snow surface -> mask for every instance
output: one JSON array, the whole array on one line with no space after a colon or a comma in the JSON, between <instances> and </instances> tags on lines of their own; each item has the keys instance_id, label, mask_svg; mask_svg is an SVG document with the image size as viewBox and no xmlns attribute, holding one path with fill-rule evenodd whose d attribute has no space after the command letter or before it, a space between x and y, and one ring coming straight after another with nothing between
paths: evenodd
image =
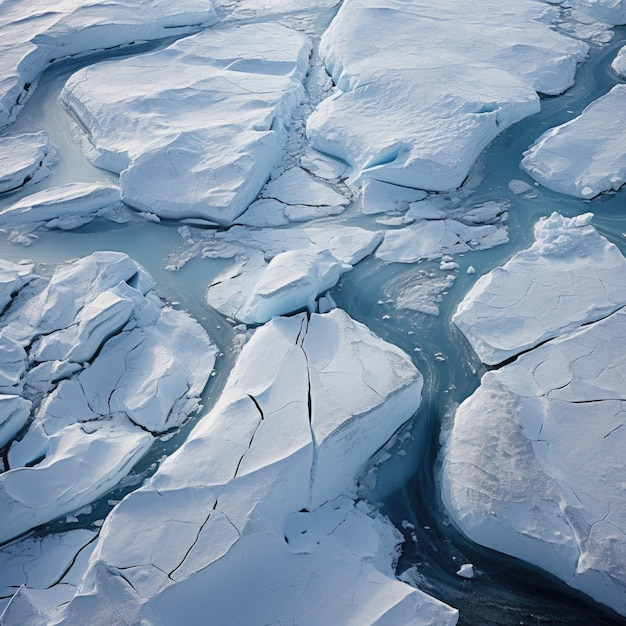
<instances>
[{"instance_id":1,"label":"snow surface","mask_svg":"<svg viewBox=\"0 0 626 626\"><path fill-rule=\"evenodd\" d=\"M626 494L623 483L625 473L626 413L623 390L626 377L626 358L621 347L626 339L626 314L622 308L611 316L551 341L519 357L514 363L485 374L477 391L459 407L444 454L442 497L457 526L473 541L536 564L626 616Z\"/></svg>"},{"instance_id":2,"label":"snow surface","mask_svg":"<svg viewBox=\"0 0 626 626\"><path fill-rule=\"evenodd\" d=\"M119 173L123 201L133 208L167 218L201 218L228 225L256 198L282 153L281 148L292 111L304 97L302 82L307 70L311 44L303 35L278 24L269 23L210 29L179 41L160 51L124 60L102 63L83 68L69 79L61 95L61 99L87 132L83 139L87 154L97 166Z\"/></svg>"},{"instance_id":3,"label":"snow surface","mask_svg":"<svg viewBox=\"0 0 626 626\"><path fill-rule=\"evenodd\" d=\"M562 125L546 131L524 154L520 166L538 182L552 190L584 199L590 199L605 191L618 190L626 181L626 150L624 146L624 129L626 125L626 85L616 85L609 92L592 103L577 117Z\"/></svg>"},{"instance_id":4,"label":"snow surface","mask_svg":"<svg viewBox=\"0 0 626 626\"><path fill-rule=\"evenodd\" d=\"M626 260L617 247L597 232L590 222L593 215L589 213L572 218L566 218L554 212L550 217L539 219L534 228L535 242L527 249L516 254L504 265L480 277L459 305L451 320L466 337L481 360L490 365L498 364L546 340L608 315L626 304Z\"/></svg>"},{"instance_id":5,"label":"snow surface","mask_svg":"<svg viewBox=\"0 0 626 626\"><path fill-rule=\"evenodd\" d=\"M30 133L7 135L0 137L0 193L12 191L26 184L38 182L47 176L51 167L57 160L57 154L55 149L51 144L48 134L44 131L36 133Z\"/></svg>"},{"instance_id":6,"label":"snow surface","mask_svg":"<svg viewBox=\"0 0 626 626\"><path fill-rule=\"evenodd\" d=\"M113 4L105 0L64 0L55 3L53 8L37 0L3 0L0 15L0 29L3 35L0 45L0 128L13 121L19 110L32 93L41 74L53 61L90 52L148 40L158 39L191 32L215 22L215 12L211 0L180 0L174 6L166 0L118 0Z\"/></svg>"},{"instance_id":7,"label":"snow surface","mask_svg":"<svg viewBox=\"0 0 626 626\"><path fill-rule=\"evenodd\" d=\"M320 105L308 120L307 133L313 147L348 163L353 169L350 179L352 185L369 178L426 190L444 191L460 186L481 150L505 128L540 109L538 93L559 94L573 84L576 64L584 59L589 46L550 29L551 6L532 0L486 0L473 4L470 12L463 0L448 0L435 4L422 0L409 3L386 0L346 0L320 42L320 54L338 89Z\"/></svg>"},{"instance_id":8,"label":"snow surface","mask_svg":"<svg viewBox=\"0 0 626 626\"><path fill-rule=\"evenodd\" d=\"M181 448L167 459L148 483L125 498L106 519L81 589L55 624L80 624L93 613L110 622L121 612L133 623L146 619L164 624L196 623L209 613L214 624L265 623L281 619L301 625L325 623L456 624L457 612L394 578L391 566L399 532L363 502L355 502L352 495L356 475L363 464L419 407L422 378L407 356L337 309L330 313L277 318L258 329L242 351L216 406L198 423Z\"/></svg>"},{"instance_id":9,"label":"snow surface","mask_svg":"<svg viewBox=\"0 0 626 626\"><path fill-rule=\"evenodd\" d=\"M216 349L202 328L185 313L163 305L154 292L154 285L145 271L123 253L100 252L58 267L50 279L31 274L32 265L15 266L5 262L6 285L11 285L10 306L4 310L0 335L0 392L8 395L0 395L0 445L10 444L6 456L6 471L0 474L1 543L88 503L115 486L151 446L156 435L180 426L199 406L199 397L213 368ZM27 425L26 432L11 440Z\"/></svg>"}]
</instances>

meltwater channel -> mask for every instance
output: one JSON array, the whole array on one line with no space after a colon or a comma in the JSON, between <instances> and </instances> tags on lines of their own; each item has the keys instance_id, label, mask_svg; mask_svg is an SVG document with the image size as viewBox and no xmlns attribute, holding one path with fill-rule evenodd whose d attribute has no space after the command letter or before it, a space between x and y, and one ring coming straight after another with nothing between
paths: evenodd
<instances>
[{"instance_id":1,"label":"meltwater channel","mask_svg":"<svg viewBox=\"0 0 626 626\"><path fill-rule=\"evenodd\" d=\"M588 59L579 69L575 86L562 96L542 99L542 112L508 129L487 148L476 165L483 180L471 197L472 203L507 199L511 204L508 220L510 243L490 250L464 254L462 266L474 265L477 274L460 273L449 293L444 297L439 317L394 308L396 290L427 265L384 264L370 257L345 277L332 294L338 305L379 335L410 353L425 379L422 407L391 445L389 459L375 468L376 484L364 481L363 496L376 503L407 536L397 570L426 591L460 610L460 626L517 625L626 626L626 620L531 566L472 544L449 524L438 494L437 462L441 433L445 432L455 406L475 391L484 368L449 321L457 305L478 276L505 262L511 255L531 244L533 223L556 210L567 216L593 211L595 227L626 252L626 192L611 193L589 202L573 199L542 189L540 197L531 200L512 195L506 186L511 179L529 180L518 167L523 151L546 129L569 120L619 81L609 68L617 51L626 41L626 28L617 28L611 44L593 47ZM205 288L224 266L222 261L194 259L177 272L166 271L164 258L181 244L176 223L147 221L120 225L96 222L74 231L43 232L31 247L26 249L0 241L0 255L15 261L25 257L50 265L105 249L127 252L152 274L163 297L190 312L206 329L221 351L215 374L204 395L205 410L215 401L237 355L233 330L223 318L204 304ZM93 167L84 158L73 138L70 119L57 100L65 80L80 67L115 56L141 53L170 43L161 43L96 54L54 65L47 71L10 132L47 130L61 157L50 176L36 187L40 189L72 181L116 181L116 176ZM172 452L184 439L193 425L193 419L174 438L159 442L134 471L139 485L160 457ZM106 495L95 504L92 516L82 516L81 525L103 517L110 506L106 501L119 498L134 487L130 479L124 487ZM479 575L468 581L455 575L460 564L472 562ZM0 207L33 192L29 189L2 197ZM71 525L54 522L38 532L70 529Z\"/></svg>"}]
</instances>

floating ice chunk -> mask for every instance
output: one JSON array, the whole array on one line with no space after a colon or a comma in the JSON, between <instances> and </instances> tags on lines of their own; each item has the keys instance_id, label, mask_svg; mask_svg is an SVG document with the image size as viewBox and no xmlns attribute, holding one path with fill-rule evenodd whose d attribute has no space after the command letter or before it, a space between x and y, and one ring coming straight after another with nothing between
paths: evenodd
<instances>
[{"instance_id":1,"label":"floating ice chunk","mask_svg":"<svg viewBox=\"0 0 626 626\"><path fill-rule=\"evenodd\" d=\"M270 229L254 230L238 226L215 234L185 230L188 241L201 248L203 254L237 259L235 263L214 279L207 291L207 302L225 315L247 323L263 323L273 316L308 308L312 310L316 297L334 286L341 275L372 252L381 241L381 234L355 227L325 224L278 230Z\"/></svg>"},{"instance_id":2,"label":"floating ice chunk","mask_svg":"<svg viewBox=\"0 0 626 626\"><path fill-rule=\"evenodd\" d=\"M3 53L0 65L0 128L13 121L20 108L32 93L40 76L52 61L97 50L194 32L216 20L212 1L203 0L181 0L174 6L165 0L123 0L114 5L102 0L91 2L74 0L55 5L54 11L47 11L35 0L25 0L4 5L0 20L0 28L3 34Z\"/></svg>"},{"instance_id":3,"label":"floating ice chunk","mask_svg":"<svg viewBox=\"0 0 626 626\"><path fill-rule=\"evenodd\" d=\"M308 121L307 133L313 147L348 163L353 169L349 182L355 185L365 179L375 179L403 186L436 191L448 190L461 185L475 159L486 145L508 126L539 110L538 92L559 94L573 84L576 64L584 59L588 45L551 30L546 14L549 10L544 4L526 0L512 4L491 0L480 2L468 15L466 2L451 0L433 5L422 0L400 6L388 0L343 1L338 13L320 42L320 54L338 89L318 106Z\"/></svg>"},{"instance_id":4,"label":"floating ice chunk","mask_svg":"<svg viewBox=\"0 0 626 626\"><path fill-rule=\"evenodd\" d=\"M626 440L624 389L626 362L621 346L626 337L626 314L623 308L610 316L537 347L510 364L484 375L478 390L460 406L444 453L442 497L457 526L473 541L538 565L622 614L626 614L626 575L623 565L626 554L626 500L623 483L626 467L623 451Z\"/></svg>"},{"instance_id":5,"label":"floating ice chunk","mask_svg":"<svg viewBox=\"0 0 626 626\"><path fill-rule=\"evenodd\" d=\"M393 578L392 561L400 534L367 506L341 494L352 489L358 469L418 407L422 379L408 357L335 308L330 314L277 318L258 329L243 349L215 408L200 421L181 448L165 461L150 482L121 501L106 520L84 581L98 580L98 589L125 588L126 593L92 595L86 584L73 599L60 623L77 623L96 610L100 616L120 614L149 617L165 624L194 623L209 610L215 624L268 622L281 614L303 626L322 623L378 623L455 625L457 612ZM267 593L268 584L280 593ZM248 601L241 604L242 589Z\"/></svg>"},{"instance_id":6,"label":"floating ice chunk","mask_svg":"<svg viewBox=\"0 0 626 626\"><path fill-rule=\"evenodd\" d=\"M427 193L421 190L393 185L376 180L366 179L363 183L361 191L361 200L362 212L366 214L372 214L402 211L408 209L409 204L422 200L427 197Z\"/></svg>"},{"instance_id":7,"label":"floating ice chunk","mask_svg":"<svg viewBox=\"0 0 626 626\"><path fill-rule=\"evenodd\" d=\"M612 63L611 67L620 78L626 78L626 46L623 46L618 53Z\"/></svg>"},{"instance_id":8,"label":"floating ice chunk","mask_svg":"<svg viewBox=\"0 0 626 626\"><path fill-rule=\"evenodd\" d=\"M57 155L46 132L42 131L37 133L30 133L0 137L0 193L14 190L26 184L37 182L47 176L50 168L57 160Z\"/></svg>"},{"instance_id":9,"label":"floating ice chunk","mask_svg":"<svg viewBox=\"0 0 626 626\"><path fill-rule=\"evenodd\" d=\"M626 150L624 146L624 129L626 125L626 85L616 85L609 92L592 103L576 118L562 125L546 131L524 154L521 166L530 176L549 189L585 199L590 199L605 191L618 190L626 181Z\"/></svg>"},{"instance_id":10,"label":"floating ice chunk","mask_svg":"<svg viewBox=\"0 0 626 626\"><path fill-rule=\"evenodd\" d=\"M256 324L263 323L276 316L307 308L312 311L317 296L335 286L341 275L353 267L338 260L328 251L313 248L287 251L276 255L268 264L261 266L258 271L250 271L226 281L219 275L209 289L207 294L208 302L223 314L247 324Z\"/></svg>"},{"instance_id":11,"label":"floating ice chunk","mask_svg":"<svg viewBox=\"0 0 626 626\"><path fill-rule=\"evenodd\" d=\"M452 319L456 326L463 332L482 361L489 364L497 364L550 338L589 322L599 319L626 304L626 260L615 245L609 242L589 224L592 213L568 219L554 212L550 217L540 219L535 226L535 241L531 247L513 256L505 265L490 272L479 279L460 304Z\"/></svg>"},{"instance_id":12,"label":"floating ice chunk","mask_svg":"<svg viewBox=\"0 0 626 626\"><path fill-rule=\"evenodd\" d=\"M311 44L302 34L278 24L266 23L211 29L178 41L163 50L129 59L92 65L78 72L69 79L61 95L62 100L86 131L85 142L90 157L97 165L121 174L122 199L133 208L167 218L200 218L225 224L232 223L257 196L279 158L291 111L298 105L305 93L301 82L307 71Z\"/></svg>"},{"instance_id":13,"label":"floating ice chunk","mask_svg":"<svg viewBox=\"0 0 626 626\"><path fill-rule=\"evenodd\" d=\"M472 564L463 564L460 568L456 573L459 576L465 578L470 579L474 577L474 569Z\"/></svg>"},{"instance_id":14,"label":"floating ice chunk","mask_svg":"<svg viewBox=\"0 0 626 626\"><path fill-rule=\"evenodd\" d=\"M521 195L526 194L530 192L534 192L533 186L521 180L513 179L509 181L508 186L509 190L516 195Z\"/></svg>"}]
</instances>

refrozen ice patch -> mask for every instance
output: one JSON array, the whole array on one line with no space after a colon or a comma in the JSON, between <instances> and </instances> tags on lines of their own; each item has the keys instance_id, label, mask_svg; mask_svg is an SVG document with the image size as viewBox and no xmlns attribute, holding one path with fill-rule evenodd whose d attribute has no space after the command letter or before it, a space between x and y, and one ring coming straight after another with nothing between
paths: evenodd
<instances>
[{"instance_id":1,"label":"refrozen ice patch","mask_svg":"<svg viewBox=\"0 0 626 626\"><path fill-rule=\"evenodd\" d=\"M99 216L112 218L116 221L124 221L124 206L121 201L120 190L116 185L104 183L68 183L58 187L54 187L24 197L0 211L0 230L11 232L12 229L23 230L25 226L31 227L24 230L30 231L34 227L44 225L50 229L70 230L89 223Z\"/></svg>"},{"instance_id":2,"label":"refrozen ice patch","mask_svg":"<svg viewBox=\"0 0 626 626\"><path fill-rule=\"evenodd\" d=\"M58 159L56 149L51 145L49 137L45 130L37 133L27 133L0 137L0 193L12 191L26 184L38 182L47 176L51 167Z\"/></svg>"},{"instance_id":3,"label":"refrozen ice patch","mask_svg":"<svg viewBox=\"0 0 626 626\"><path fill-rule=\"evenodd\" d=\"M626 314L623 308L610 316L544 344L519 357L514 363L485 374L477 391L459 407L444 454L442 498L455 523L473 541L538 565L622 614L626 614L626 499L623 481L625 473L626 411L624 396L626 361L622 347L626 337Z\"/></svg>"},{"instance_id":4,"label":"refrozen ice patch","mask_svg":"<svg viewBox=\"0 0 626 626\"><path fill-rule=\"evenodd\" d=\"M83 141L87 154L96 165L120 174L122 199L133 208L170 219L199 218L225 224L231 224L257 196L281 155L292 112L305 95L302 81L307 71L311 43L299 33L278 24L266 23L211 29L179 41L160 51L128 59L97 64L83 69L70 78L60 98L86 131Z\"/></svg>"},{"instance_id":5,"label":"refrozen ice patch","mask_svg":"<svg viewBox=\"0 0 626 626\"><path fill-rule=\"evenodd\" d=\"M616 74L622 79L626 79L626 45L622 48L621 48L613 61L611 67Z\"/></svg>"},{"instance_id":6,"label":"refrozen ice patch","mask_svg":"<svg viewBox=\"0 0 626 626\"><path fill-rule=\"evenodd\" d=\"M3 34L0 67L0 128L12 122L23 104L32 93L40 76L52 61L100 50L148 40L159 39L196 31L216 21L212 0L180 0L174 6L166 0L119 0L113 4L107 1L67 0L54 6L54 10L49 10L37 0L8 0L3 3L0 19L0 29Z\"/></svg>"},{"instance_id":7,"label":"refrozen ice patch","mask_svg":"<svg viewBox=\"0 0 626 626\"><path fill-rule=\"evenodd\" d=\"M155 436L177 427L199 408L199 397L213 368L216 349L202 328L185 313L166 306L156 296L151 278L125 254L100 251L88 257L59 266L50 279L30 274L31 266L20 266L6 268L15 283L13 296L1 319L0 350L1 391L13 392L0 398L0 443L5 449L6 467L0 477L0 544L86 504L113 488L151 446Z\"/></svg>"},{"instance_id":8,"label":"refrozen ice patch","mask_svg":"<svg viewBox=\"0 0 626 626\"><path fill-rule=\"evenodd\" d=\"M540 219L534 227L535 241L531 247L515 255L504 265L479 278L458 307L452 319L454 323L466 337L483 363L494 365L578 326L600 319L626 304L626 260L615 246L598 233L590 224L592 213L568 219L554 212L550 217Z\"/></svg>"},{"instance_id":9,"label":"refrozen ice patch","mask_svg":"<svg viewBox=\"0 0 626 626\"><path fill-rule=\"evenodd\" d=\"M299 624L342 623L374 624L389 620L396 624L456 624L457 612L393 578L392 566L399 535L389 522L349 496L360 467L418 408L422 379L408 357L336 308L330 314L276 318L258 329L243 349L215 408L199 422L182 447L164 462L150 481L119 503L106 520L81 589L63 613L62 624L80 624L92 612L111 617L120 613L165 624L194 623L209 612L215 624L266 623L279 618ZM100 592L92 594L93 583Z\"/></svg>"},{"instance_id":10,"label":"refrozen ice patch","mask_svg":"<svg viewBox=\"0 0 626 626\"><path fill-rule=\"evenodd\" d=\"M626 120L626 85L616 85L609 92L592 103L576 118L562 125L546 131L524 154L520 166L539 183L552 190L584 199L590 199L605 191L618 190L626 181L626 150L624 143Z\"/></svg>"},{"instance_id":11,"label":"refrozen ice patch","mask_svg":"<svg viewBox=\"0 0 626 626\"><path fill-rule=\"evenodd\" d=\"M320 104L308 121L307 133L313 147L348 163L353 168L349 182L357 186L363 179L375 179L404 186L441 192L460 186L481 150L506 127L540 110L538 93L559 94L573 84L576 65L586 57L588 45L550 29L551 8L542 3L527 0L504 4L496 0L481 0L468 15L466 2L451 0L436 5L423 1L409 3L346 0L320 42L320 54L337 86L336 92Z\"/></svg>"},{"instance_id":12,"label":"refrozen ice patch","mask_svg":"<svg viewBox=\"0 0 626 626\"><path fill-rule=\"evenodd\" d=\"M439 306L444 296L453 285L455 280L455 274L444 274L421 269L413 273L403 274L396 278L389 281L385 288L385 295L393 299L396 309L407 309L434 316L439 315Z\"/></svg>"}]
</instances>

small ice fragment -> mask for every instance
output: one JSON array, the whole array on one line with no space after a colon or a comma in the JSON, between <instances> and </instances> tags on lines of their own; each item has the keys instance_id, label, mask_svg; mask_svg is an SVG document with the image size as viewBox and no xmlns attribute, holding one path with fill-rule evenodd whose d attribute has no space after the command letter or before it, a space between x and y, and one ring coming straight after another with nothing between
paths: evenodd
<instances>
[{"instance_id":1,"label":"small ice fragment","mask_svg":"<svg viewBox=\"0 0 626 626\"><path fill-rule=\"evenodd\" d=\"M475 274L476 272L475 268L473 266L469 266L466 271L467 274Z\"/></svg>"},{"instance_id":2,"label":"small ice fragment","mask_svg":"<svg viewBox=\"0 0 626 626\"><path fill-rule=\"evenodd\" d=\"M456 573L459 576L468 579L474 578L474 570L472 564L463 564L460 568Z\"/></svg>"}]
</instances>

